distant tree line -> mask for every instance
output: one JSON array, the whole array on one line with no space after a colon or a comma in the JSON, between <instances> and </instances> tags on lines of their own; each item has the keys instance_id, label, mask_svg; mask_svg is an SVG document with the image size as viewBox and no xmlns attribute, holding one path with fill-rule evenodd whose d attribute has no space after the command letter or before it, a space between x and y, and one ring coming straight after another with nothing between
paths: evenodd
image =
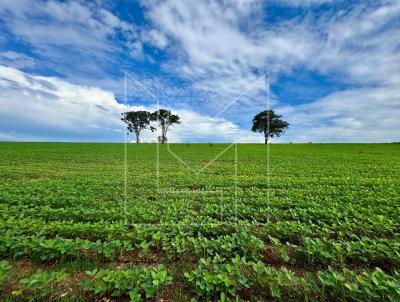
<instances>
[{"instance_id":1,"label":"distant tree line","mask_svg":"<svg viewBox=\"0 0 400 302\"><path fill-rule=\"evenodd\" d=\"M154 126L154 122L159 128L162 134L158 136L158 141L163 144L167 141L167 134L169 129L172 125L181 123L179 115L172 114L170 110L160 109L152 113L145 111L131 111L122 113L123 117L120 119L127 124L127 130L135 134L136 138L136 143L140 143L140 135L142 131L146 129L153 132L158 129ZM264 136L264 141L266 145L269 138L278 137L285 133L289 126L288 122L282 120L281 115L277 114L274 110L268 109L255 115L252 121L253 124L251 130L254 132L262 133Z\"/></svg>"}]
</instances>

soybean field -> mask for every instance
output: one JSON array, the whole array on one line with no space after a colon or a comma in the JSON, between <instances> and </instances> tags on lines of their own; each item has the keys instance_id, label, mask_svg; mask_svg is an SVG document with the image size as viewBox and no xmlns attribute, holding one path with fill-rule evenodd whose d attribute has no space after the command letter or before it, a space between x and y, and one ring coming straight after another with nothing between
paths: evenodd
<instances>
[{"instance_id":1,"label":"soybean field","mask_svg":"<svg viewBox=\"0 0 400 302\"><path fill-rule=\"evenodd\" d=\"M400 144L131 144L93 143L13 143L0 143L0 301L361 301L400 301Z\"/></svg>"}]
</instances>

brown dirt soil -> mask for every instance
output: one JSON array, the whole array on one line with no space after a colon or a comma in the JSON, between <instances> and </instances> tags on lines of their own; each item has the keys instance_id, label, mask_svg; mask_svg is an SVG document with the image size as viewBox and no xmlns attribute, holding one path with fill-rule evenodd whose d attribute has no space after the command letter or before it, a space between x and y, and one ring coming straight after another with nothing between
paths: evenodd
<instances>
[{"instance_id":1,"label":"brown dirt soil","mask_svg":"<svg viewBox=\"0 0 400 302\"><path fill-rule=\"evenodd\" d=\"M302 266L285 263L279 256L279 252L278 248L271 244L265 244L266 248L266 249L263 255L262 260L265 264L278 269L281 268L286 268L294 273L299 276L303 276L307 273L309 272L313 272L314 271L310 269Z\"/></svg>"}]
</instances>

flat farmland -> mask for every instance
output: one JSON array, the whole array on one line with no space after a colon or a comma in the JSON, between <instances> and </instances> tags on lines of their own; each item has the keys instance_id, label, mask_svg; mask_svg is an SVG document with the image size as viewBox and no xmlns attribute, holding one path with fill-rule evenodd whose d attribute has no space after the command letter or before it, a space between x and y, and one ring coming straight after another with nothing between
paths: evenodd
<instances>
[{"instance_id":1,"label":"flat farmland","mask_svg":"<svg viewBox=\"0 0 400 302\"><path fill-rule=\"evenodd\" d=\"M191 301L400 301L400 144L237 144L173 144L49 143L0 143L0 278L1 300L10 301Z\"/></svg>"}]
</instances>

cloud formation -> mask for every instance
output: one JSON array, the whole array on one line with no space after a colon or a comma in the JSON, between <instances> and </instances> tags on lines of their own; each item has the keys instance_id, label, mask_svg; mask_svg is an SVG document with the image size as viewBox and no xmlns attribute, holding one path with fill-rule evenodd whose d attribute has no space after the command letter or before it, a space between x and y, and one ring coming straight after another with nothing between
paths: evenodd
<instances>
[{"instance_id":1,"label":"cloud formation","mask_svg":"<svg viewBox=\"0 0 400 302\"><path fill-rule=\"evenodd\" d=\"M400 2L387 0L354 2L322 0L297 1L293 0L263 2L258 0L218 1L156 0L130 2L121 9L114 3L51 0L41 1L16 0L0 2L0 20L5 30L0 35L0 64L10 68L2 67L2 101L13 100L12 110L1 112L7 118L1 129L2 137L8 137L12 131L15 137L22 137L21 121L32 120L31 137L48 137L44 128L52 126L52 138L92 140L118 140L122 135L117 132L118 118L114 118L122 109L123 72L128 71L141 85L129 83L129 104L152 109L156 99L164 106L179 112L186 119L202 125L190 132L191 123L176 127L171 134L176 142L190 135L203 136L210 132L219 136L218 140L234 140L238 136L245 140L259 141L258 137L249 132L252 115L266 108L265 80L258 80L267 70L271 76L271 105L290 122L291 126L284 141L383 141L400 140L399 126L393 116L398 114L400 74ZM293 101L278 91L280 87L291 90L291 82L283 82L281 78L290 78L293 83L304 74L311 74L315 80L298 90L299 94L308 89L307 97L294 96L307 101ZM32 115L12 117L21 105L32 110ZM217 118L212 117L229 103L233 104ZM50 124L53 115L63 126ZM321 78L328 78L333 87L323 82ZM18 44L19 48L8 47L13 43Z\"/></svg>"},{"instance_id":2,"label":"cloud formation","mask_svg":"<svg viewBox=\"0 0 400 302\"><path fill-rule=\"evenodd\" d=\"M400 27L398 16L400 12L400 1L360 2L332 14L330 10L321 12L319 17L311 13L301 18L295 18L266 27L254 21L262 10L259 1L232 2L204 2L200 4L187 1L153 1L147 2L149 17L155 25L163 30L168 37L176 42L181 52L180 64L169 66L178 73L195 80L194 87L210 93L219 100L210 104L211 111L230 101L254 83L260 73L269 70L272 75L273 85L277 74L289 74L298 69L327 75L331 74L348 87L305 105L281 104L278 99L274 106L277 110L281 110L292 124L292 140L343 141L389 141L399 139L399 127L394 118L399 112L398 86L400 82ZM251 117L251 111L266 105L263 98L266 84L262 82L239 101L232 115L240 113L248 121ZM297 6L318 6L332 1L284 1L280 5Z\"/></svg>"},{"instance_id":3,"label":"cloud formation","mask_svg":"<svg viewBox=\"0 0 400 302\"><path fill-rule=\"evenodd\" d=\"M218 102L210 100L210 105L215 108L221 104L229 103L233 98L239 95L255 82L259 76L269 70L271 74L289 70L296 64L300 64L313 53L312 33L308 32L302 24L290 23L268 28L260 27L256 20L263 8L259 1L217 2L167 1L146 1L149 20L168 37L175 42L175 51L179 63L168 65L171 70L193 81L196 89L209 92L219 98ZM262 82L246 95L248 99L259 97L266 87Z\"/></svg>"},{"instance_id":4,"label":"cloud formation","mask_svg":"<svg viewBox=\"0 0 400 302\"><path fill-rule=\"evenodd\" d=\"M122 127L116 118L123 110L124 106L118 103L111 92L92 87L74 85L56 78L33 76L10 67L0 67L0 104L1 128L9 135L21 139L33 140L42 138L46 140L95 140L96 136L99 140L115 139Z\"/></svg>"},{"instance_id":5,"label":"cloud formation","mask_svg":"<svg viewBox=\"0 0 400 302\"><path fill-rule=\"evenodd\" d=\"M125 125L120 121L121 113L130 110L144 110L155 111L157 107L156 103L149 106L127 105L117 102L112 92L93 87L75 85L53 77L33 76L10 67L0 66L0 130L1 128L0 139L5 140L73 141L120 141L124 138ZM222 118L214 118L188 110L171 108L173 112L179 114L183 121L182 125L171 130L170 142L193 141L215 141L222 137L224 141L233 141L241 134L237 125ZM156 140L156 134L144 133L144 141L150 142Z\"/></svg>"},{"instance_id":6,"label":"cloud formation","mask_svg":"<svg viewBox=\"0 0 400 302\"><path fill-rule=\"evenodd\" d=\"M396 86L387 86L376 88L364 88L342 91L331 94L317 101L303 105L281 107L280 111L287 119L291 121L292 129L285 141L292 140L299 142L391 142L399 141L400 117L400 87Z\"/></svg>"}]
</instances>

